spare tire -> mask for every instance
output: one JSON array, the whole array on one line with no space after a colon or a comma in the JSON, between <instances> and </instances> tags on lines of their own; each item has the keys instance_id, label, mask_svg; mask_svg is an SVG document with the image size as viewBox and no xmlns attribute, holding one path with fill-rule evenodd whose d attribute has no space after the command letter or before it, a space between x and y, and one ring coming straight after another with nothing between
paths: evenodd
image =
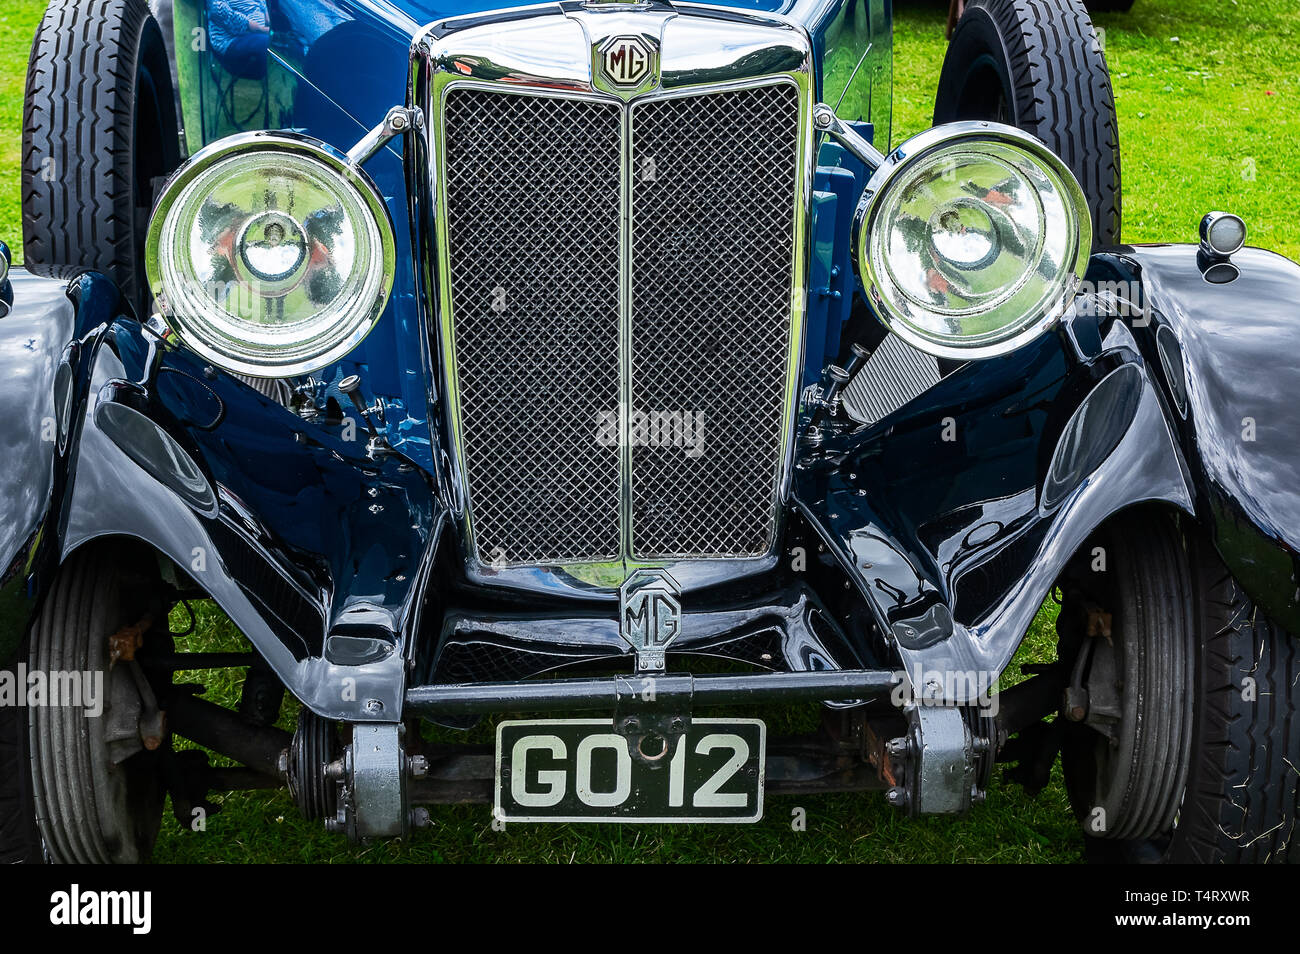
<instances>
[{"instance_id":1,"label":"spare tire","mask_svg":"<svg viewBox=\"0 0 1300 954\"><path fill-rule=\"evenodd\" d=\"M954 30L941 71L934 114L935 124L964 120L987 120L1011 124L1041 139L1066 162L1082 186L1092 213L1094 246L1117 245L1121 240L1121 173L1118 126L1109 74L1093 24L1080 0L969 0Z\"/></svg>"},{"instance_id":2,"label":"spare tire","mask_svg":"<svg viewBox=\"0 0 1300 954\"><path fill-rule=\"evenodd\" d=\"M156 184L180 163L180 144L170 66L162 35L144 0L51 0L36 34L29 62L23 131L22 206L25 261L39 266L77 266L103 272L113 278L141 317L150 304L144 269L145 238Z\"/></svg>"}]
</instances>

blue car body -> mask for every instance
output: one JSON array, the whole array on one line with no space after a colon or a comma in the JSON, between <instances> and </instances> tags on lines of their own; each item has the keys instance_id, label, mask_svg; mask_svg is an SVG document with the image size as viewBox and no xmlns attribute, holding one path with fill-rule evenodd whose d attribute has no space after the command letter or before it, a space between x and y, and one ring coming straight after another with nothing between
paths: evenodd
<instances>
[{"instance_id":1,"label":"blue car body","mask_svg":"<svg viewBox=\"0 0 1300 954\"><path fill-rule=\"evenodd\" d=\"M965 364L873 424L832 429L816 448L800 445L785 496L782 547L755 579L712 578L687 594L677 652L754 660L779 671L890 669L1002 671L1066 563L1100 526L1133 506L1172 508L1203 527L1253 598L1290 631L1299 633L1300 449L1289 401L1300 389L1300 370L1284 356L1295 335L1300 267L1272 253L1248 248L1233 259L1238 272L1228 284L1208 282L1194 245L1103 248L1094 255L1088 278L1140 287L1150 315L1142 322L1080 309L1061 330L1004 357ZM380 461L186 350L167 347L144 327L104 276L43 277L14 268L8 283L13 303L0 323L0 400L17 415L4 430L10 465L0 495L0 599L6 607L0 641L16 646L58 567L82 545L112 536L142 539L195 580L237 624L292 692L321 716L352 721L396 721L411 686L519 679L577 663L624 658L614 587L559 592L539 575L534 585L498 585L464 568L439 408L445 392L430 343L431 309L411 221L411 159L398 138L366 165L389 207L400 252L393 295L375 331L338 366L319 373L328 397L347 407L337 383L358 372L382 407L395 455ZM453 5L379 0L269 0L272 32L265 97L232 95L215 53L202 44L203 3L168 3L185 140L191 152L234 131L289 128L346 150L409 96L411 43L432 21L502 10L502 0ZM861 0L770 2L723 5L782 18L811 37L818 95L886 152L890 143L890 16L887 2ZM841 352L858 288L850 259L853 211L866 183L866 168L829 140L819 150L812 200L800 384L823 386L825 369ZM794 550L812 554L822 583L784 572ZM195 499L192 478L176 460L189 459L222 500ZM956 448L942 436L949 420L961 436ZM815 411L810 400L800 405L800 430ZM145 438L121 423L155 427Z\"/></svg>"}]
</instances>

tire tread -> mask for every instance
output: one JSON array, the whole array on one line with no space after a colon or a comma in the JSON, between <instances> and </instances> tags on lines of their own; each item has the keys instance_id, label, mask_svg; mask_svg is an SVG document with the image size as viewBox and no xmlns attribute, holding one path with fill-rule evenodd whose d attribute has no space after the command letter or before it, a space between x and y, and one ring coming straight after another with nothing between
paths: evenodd
<instances>
[{"instance_id":1,"label":"tire tread","mask_svg":"<svg viewBox=\"0 0 1300 954\"><path fill-rule=\"evenodd\" d=\"M955 30L951 49L957 49L964 24L968 30L979 19L991 20L1003 42L1003 53L1008 64L1016 125L1047 143L1073 171L1091 205L1095 245L1117 245L1121 239L1122 211L1122 185L1119 132L1111 82L1101 46L1086 9L1078 0L970 0ZM940 75L940 101L936 103L935 123L954 120L955 103L945 103L943 92L954 82L950 75ZM952 73L945 59L944 74Z\"/></svg>"},{"instance_id":2,"label":"tire tread","mask_svg":"<svg viewBox=\"0 0 1300 954\"><path fill-rule=\"evenodd\" d=\"M138 301L143 293L137 275L139 256L134 218L121 212L134 207L133 142L119 141L133 129L136 69L145 31L153 22L146 0L51 0L35 35L29 61L23 121L21 179L24 258L35 265L74 265L103 272L116 280L129 300Z\"/></svg>"},{"instance_id":3,"label":"tire tread","mask_svg":"<svg viewBox=\"0 0 1300 954\"><path fill-rule=\"evenodd\" d=\"M1214 554L1202 553L1200 573L1203 613L1200 699L1191 776L1169 853L1171 861L1211 863L1300 863L1300 848L1293 847L1297 816L1300 812L1300 654L1296 638L1265 618ZM1254 699L1245 690L1247 677L1254 680Z\"/></svg>"}]
</instances>

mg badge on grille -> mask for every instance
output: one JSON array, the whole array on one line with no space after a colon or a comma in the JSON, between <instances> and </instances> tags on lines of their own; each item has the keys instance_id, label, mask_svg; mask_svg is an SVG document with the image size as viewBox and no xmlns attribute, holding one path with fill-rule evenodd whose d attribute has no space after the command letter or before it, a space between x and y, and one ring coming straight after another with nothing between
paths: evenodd
<instances>
[{"instance_id":1,"label":"mg badge on grille","mask_svg":"<svg viewBox=\"0 0 1300 954\"><path fill-rule=\"evenodd\" d=\"M597 59L600 70L610 85L625 89L639 87L646 81L652 71L654 50L648 41L641 36L614 36L600 46Z\"/></svg>"},{"instance_id":2,"label":"mg badge on grille","mask_svg":"<svg viewBox=\"0 0 1300 954\"><path fill-rule=\"evenodd\" d=\"M636 650L638 671L662 671L665 667L665 652L668 645L679 635L681 620L680 590L676 582L666 571L659 569L639 569L629 576L620 589L620 634Z\"/></svg>"}]
</instances>

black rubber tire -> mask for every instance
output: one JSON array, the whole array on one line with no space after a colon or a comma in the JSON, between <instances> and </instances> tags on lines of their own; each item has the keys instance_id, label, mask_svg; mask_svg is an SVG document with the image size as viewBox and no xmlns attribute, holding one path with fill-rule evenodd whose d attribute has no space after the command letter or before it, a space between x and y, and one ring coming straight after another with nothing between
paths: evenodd
<instances>
[{"instance_id":1,"label":"black rubber tire","mask_svg":"<svg viewBox=\"0 0 1300 954\"><path fill-rule=\"evenodd\" d=\"M1090 12L1127 12L1131 10L1134 4L1135 0L1086 0L1086 6Z\"/></svg>"},{"instance_id":2,"label":"black rubber tire","mask_svg":"<svg viewBox=\"0 0 1300 954\"><path fill-rule=\"evenodd\" d=\"M1066 726L1063 769L1072 805L1096 851L1106 851L1118 843L1159 835L1173 824L1186 781L1193 745L1192 731L1196 673L1194 648L1187 635L1195 630L1192 574L1182 536L1173 522L1163 515L1136 515L1118 522L1091 542L1100 545L1107 564L1104 572L1079 573L1078 590L1070 589L1057 628L1073 621L1078 627L1089 603L1111 615L1111 636L1085 636L1080 642L1089 653L1089 671L1094 677L1099 669L1116 677L1122 688L1115 692L1125 728L1113 742L1088 725L1071 723Z\"/></svg>"},{"instance_id":3,"label":"black rubber tire","mask_svg":"<svg viewBox=\"0 0 1300 954\"><path fill-rule=\"evenodd\" d=\"M87 863L131 863L147 860L160 827L164 790L159 761L165 750L142 750L112 765L104 748L113 697L111 678L131 678L121 666L104 680L105 710L99 717L88 717L80 707L64 706L0 708L0 808L0 860ZM114 552L91 548L75 553L61 569L31 629L24 657L30 672L107 671L108 637L146 612L155 612L150 585ZM47 758L32 758L41 738ZM40 803L47 805L45 817L40 818Z\"/></svg>"},{"instance_id":4,"label":"black rubber tire","mask_svg":"<svg viewBox=\"0 0 1300 954\"><path fill-rule=\"evenodd\" d=\"M1097 36L1080 0L969 0L950 40L938 84L934 117L936 124L962 120L990 120L1013 125L1041 139L1067 164L1081 184L1092 214L1094 248L1121 242L1121 172L1119 134L1109 74Z\"/></svg>"},{"instance_id":5,"label":"black rubber tire","mask_svg":"<svg viewBox=\"0 0 1300 954\"><path fill-rule=\"evenodd\" d=\"M1173 520L1144 516L1120 521L1102 541L1108 552L1107 581L1081 587L1086 598L1113 611L1115 640L1138 641L1147 656L1135 680L1146 685L1135 730L1119 754L1135 761L1131 773L1122 765L1116 774L1134 783L1124 813L1111 816L1109 837L1087 837L1087 856L1097 862L1300 863L1300 847L1292 848L1300 805L1300 655L1297 640L1259 612L1207 542L1175 532ZM1067 724L1063 754L1067 790L1088 835L1089 808L1096 799L1095 732L1083 725ZM1066 599L1061 619L1078 610ZM1141 828L1142 837L1126 837Z\"/></svg>"},{"instance_id":6,"label":"black rubber tire","mask_svg":"<svg viewBox=\"0 0 1300 954\"><path fill-rule=\"evenodd\" d=\"M103 272L113 278L141 317L151 304L144 271L145 238L156 182L171 172L180 162L180 144L169 60L159 27L144 0L51 0L36 34L28 67L22 150L22 209L25 261L38 266L77 266Z\"/></svg>"},{"instance_id":7,"label":"black rubber tire","mask_svg":"<svg viewBox=\"0 0 1300 954\"><path fill-rule=\"evenodd\" d=\"M23 863L40 863L43 859L41 840L36 822L31 787L31 772L27 740L27 722L24 709L14 706L0 706L0 864ZM17 670L9 665L4 671L12 675Z\"/></svg>"},{"instance_id":8,"label":"black rubber tire","mask_svg":"<svg viewBox=\"0 0 1300 954\"><path fill-rule=\"evenodd\" d=\"M1196 564L1200 618L1198 693L1193 746L1187 789L1176 826L1165 850L1165 860L1182 863L1300 863L1300 833L1295 832L1300 810L1300 648L1295 637L1271 622L1256 608L1208 545L1199 548Z\"/></svg>"}]
</instances>

